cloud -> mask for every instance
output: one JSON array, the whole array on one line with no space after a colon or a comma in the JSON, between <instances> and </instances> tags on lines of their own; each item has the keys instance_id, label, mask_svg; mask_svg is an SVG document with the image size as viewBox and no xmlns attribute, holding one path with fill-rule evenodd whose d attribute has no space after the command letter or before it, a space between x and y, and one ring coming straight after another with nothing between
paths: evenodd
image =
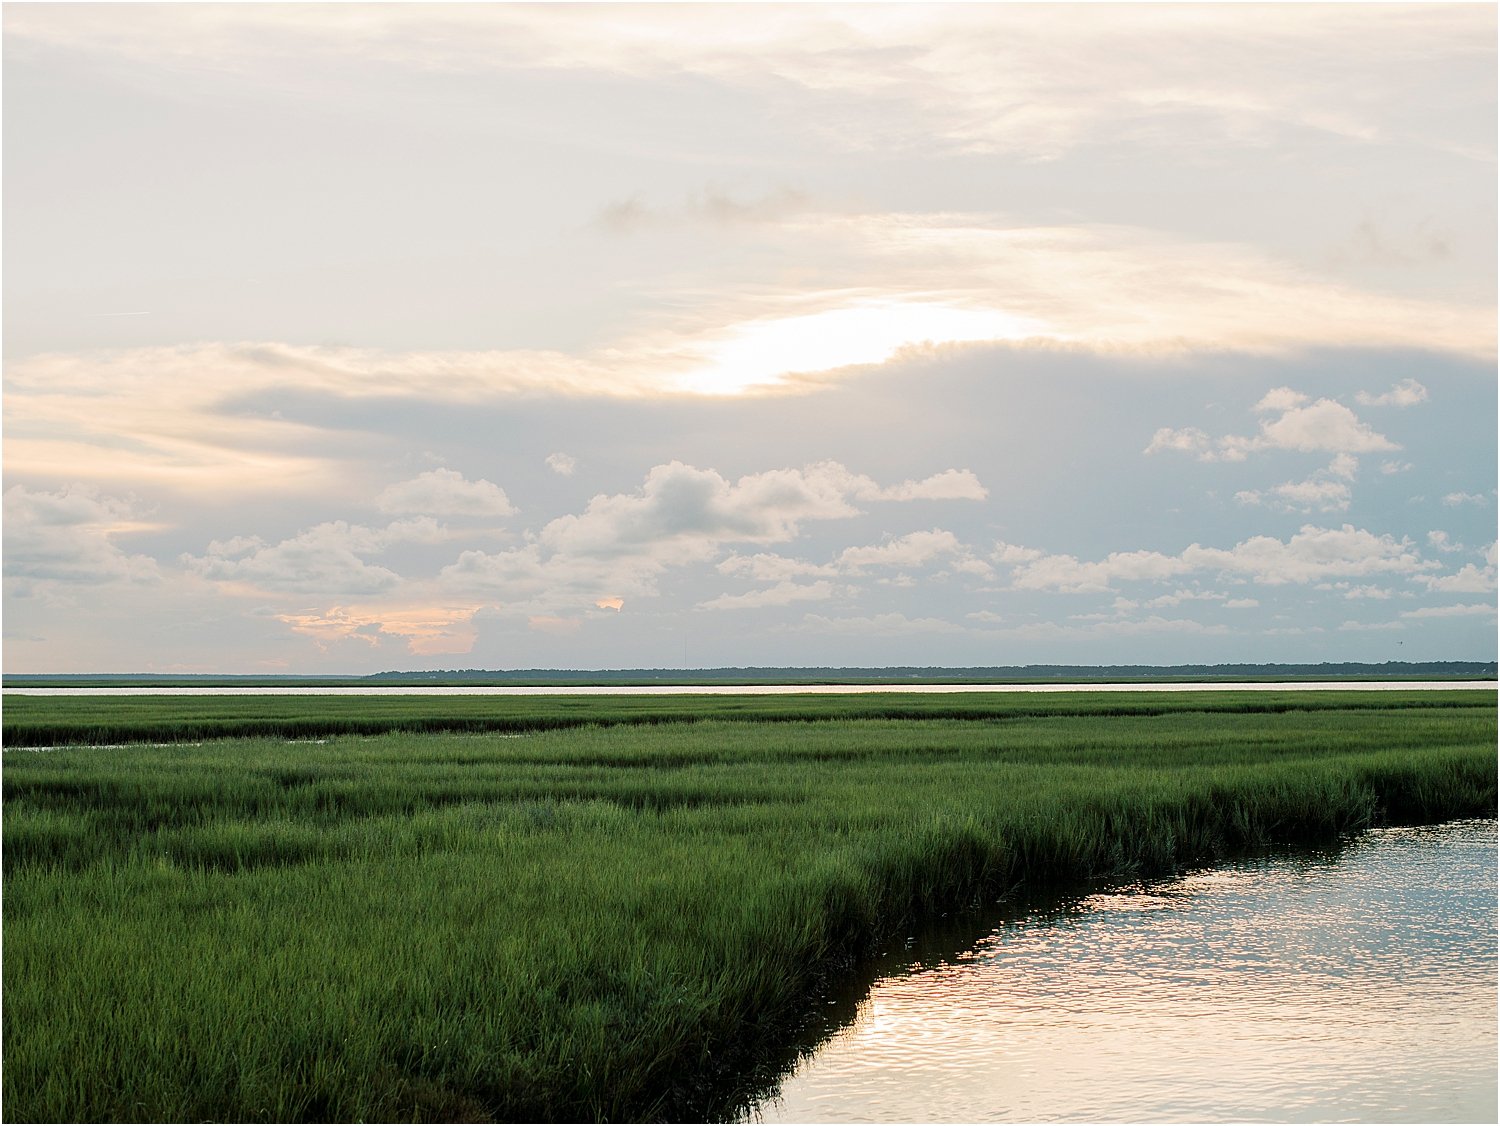
<instances>
[{"instance_id":1,"label":"cloud","mask_svg":"<svg viewBox=\"0 0 1500 1126\"><path fill-rule=\"evenodd\" d=\"M1436 530L1427 532L1427 539L1430 545L1443 553L1451 553L1465 550L1464 546L1451 540L1447 532Z\"/></svg>"},{"instance_id":2,"label":"cloud","mask_svg":"<svg viewBox=\"0 0 1500 1126\"><path fill-rule=\"evenodd\" d=\"M807 523L846 519L862 513L861 504L953 499L984 492L970 472L953 470L887 487L834 461L749 474L733 482L715 471L675 461L653 467L635 492L594 496L582 512L558 517L532 535L523 547L494 553L467 550L439 576L447 589L478 592L506 601L541 607L590 603L600 597L655 595L658 578L670 568L710 562L729 545L782 543L795 539ZM848 567L814 565L769 553L730 556L717 564L720 572L779 584L774 591L724 596L703 605L712 608L755 605L757 599L790 596L792 578L833 575ZM921 537L947 533L917 533L918 538L891 550L918 552L933 545ZM823 591L817 583L797 589Z\"/></svg>"},{"instance_id":3,"label":"cloud","mask_svg":"<svg viewBox=\"0 0 1500 1126\"><path fill-rule=\"evenodd\" d=\"M471 651L477 638L473 618L479 607L473 604L463 606L395 603L383 605L365 604L333 607L325 611L307 610L282 612L272 615L296 633L309 638L327 653L337 642L352 641L377 650L386 636L400 640L412 655L460 654Z\"/></svg>"},{"instance_id":4,"label":"cloud","mask_svg":"<svg viewBox=\"0 0 1500 1126\"><path fill-rule=\"evenodd\" d=\"M548 524L539 535L539 542L550 551L572 554L609 554L633 550L643 545L672 545L677 550L701 556L724 542L781 542L793 538L805 521L847 518L859 514L858 501L904 501L984 495L981 486L969 471L948 471L922 481L885 487L830 460L797 469L779 469L748 475L733 483L717 473L675 461L652 468L638 493L595 496L582 514L561 517Z\"/></svg>"},{"instance_id":5,"label":"cloud","mask_svg":"<svg viewBox=\"0 0 1500 1126\"><path fill-rule=\"evenodd\" d=\"M22 5L7 24L7 37L132 60L152 71L211 67L247 81L288 84L307 95L335 92L331 63L353 59L423 73L459 74L515 67L644 81L675 78L752 97L804 141L843 150L1005 154L1036 162L1126 137L1169 156L1213 143L1258 148L1289 131L1362 142L1401 140L1427 148L1492 153L1493 139L1457 114L1419 130L1401 110L1412 89L1438 90L1453 98L1494 37L1493 13L1464 6L1418 5L1350 12L1339 6L1280 6L1258 13L1252 26L1236 8L1098 8L1082 16L1071 9L1001 5L781 7L748 24L740 12L707 6L691 12L603 7L580 14L550 5L466 5L440 10L383 5L359 11L311 5L267 12L259 5L209 6L189 20L171 11L52 13Z\"/></svg>"},{"instance_id":6,"label":"cloud","mask_svg":"<svg viewBox=\"0 0 1500 1126\"><path fill-rule=\"evenodd\" d=\"M324 522L276 544L267 544L258 537L240 537L210 543L204 556L185 554L178 560L188 571L208 580L237 586L243 593L264 592L315 594L339 600L393 590L402 578L387 568L368 563L361 556L383 552L395 544L407 542L434 542L444 536L441 528L429 517L395 522L380 530L340 521Z\"/></svg>"},{"instance_id":7,"label":"cloud","mask_svg":"<svg viewBox=\"0 0 1500 1126\"><path fill-rule=\"evenodd\" d=\"M825 600L834 596L835 590L834 585L824 579L808 584L784 581L773 587L737 595L725 594L699 604L699 609L748 609L788 605L795 602Z\"/></svg>"},{"instance_id":8,"label":"cloud","mask_svg":"<svg viewBox=\"0 0 1500 1126\"><path fill-rule=\"evenodd\" d=\"M895 358L942 348L1037 349L1275 352L1317 346L1414 347L1491 357L1495 343L1493 302L1431 301L1360 292L1319 279L1248 246L1192 243L1150 229L1112 225L1025 226L982 212L797 214L755 236L765 249L731 277L692 279L640 295L641 307L629 331L573 351L547 349L398 351L273 341L204 343L19 357L5 368L8 470L101 481L137 480L193 489L241 490L335 474L338 451L323 428L281 418L263 405L287 393L338 400L423 401L462 405L504 402L521 396L629 398L809 392ZM1223 441L1215 457L1240 457L1249 449L1387 450L1396 448L1330 401L1291 410L1253 439ZM1151 449L1176 448L1208 457L1200 431L1160 431ZM806 262L794 285L766 262Z\"/></svg>"},{"instance_id":9,"label":"cloud","mask_svg":"<svg viewBox=\"0 0 1500 1126\"><path fill-rule=\"evenodd\" d=\"M33 490L17 484L4 492L4 571L6 578L51 584L110 585L120 583L155 583L162 577L156 561L146 555L123 552L114 542L118 537L154 529L158 526L144 520L133 500L103 494L88 486L72 485L56 491Z\"/></svg>"},{"instance_id":10,"label":"cloud","mask_svg":"<svg viewBox=\"0 0 1500 1126\"><path fill-rule=\"evenodd\" d=\"M1408 407L1425 401L1430 397L1427 388L1415 379L1408 378L1392 386L1389 391L1379 395L1373 395L1367 392L1361 391L1356 394L1356 400L1363 405L1372 406L1387 406Z\"/></svg>"},{"instance_id":11,"label":"cloud","mask_svg":"<svg viewBox=\"0 0 1500 1126\"><path fill-rule=\"evenodd\" d=\"M1496 607L1492 604L1463 604L1441 607L1424 607L1408 611L1403 611L1399 616L1404 619L1422 619L1495 615Z\"/></svg>"},{"instance_id":12,"label":"cloud","mask_svg":"<svg viewBox=\"0 0 1500 1126\"><path fill-rule=\"evenodd\" d=\"M1288 482L1264 491L1248 490L1237 492L1234 497L1239 502L1252 505L1271 504L1288 512L1346 511L1351 501L1351 489L1344 481L1311 478L1301 482Z\"/></svg>"},{"instance_id":13,"label":"cloud","mask_svg":"<svg viewBox=\"0 0 1500 1126\"><path fill-rule=\"evenodd\" d=\"M546 465L557 474L566 477L572 476L578 465L577 459L565 453L559 452L554 452L545 459Z\"/></svg>"},{"instance_id":14,"label":"cloud","mask_svg":"<svg viewBox=\"0 0 1500 1126\"><path fill-rule=\"evenodd\" d=\"M1251 408L1257 412L1286 412L1301 407L1309 402L1309 396L1288 387L1282 387L1270 390Z\"/></svg>"},{"instance_id":15,"label":"cloud","mask_svg":"<svg viewBox=\"0 0 1500 1126\"><path fill-rule=\"evenodd\" d=\"M1420 576L1421 580L1430 591L1445 593L1488 593L1496 590L1496 569L1493 562L1481 569L1474 564L1466 564L1453 574L1437 576L1431 575Z\"/></svg>"},{"instance_id":16,"label":"cloud","mask_svg":"<svg viewBox=\"0 0 1500 1126\"><path fill-rule=\"evenodd\" d=\"M997 542L990 558L999 564L1010 565L1029 563L1044 558L1046 553L1038 549L1002 542Z\"/></svg>"},{"instance_id":17,"label":"cloud","mask_svg":"<svg viewBox=\"0 0 1500 1126\"><path fill-rule=\"evenodd\" d=\"M879 545L847 548L838 557L835 565L842 570L857 573L868 567L915 567L924 566L939 557L963 553L965 549L952 532L936 529L925 532L914 532Z\"/></svg>"},{"instance_id":18,"label":"cloud","mask_svg":"<svg viewBox=\"0 0 1500 1126\"><path fill-rule=\"evenodd\" d=\"M1152 599L1137 603L1122 599L1116 599L1116 609L1131 610L1140 607L1155 609L1174 607L1192 601L1227 602L1228 596L1222 593L1210 591L1200 591L1180 588L1170 594L1162 595ZM1254 600L1244 600L1254 605Z\"/></svg>"},{"instance_id":19,"label":"cloud","mask_svg":"<svg viewBox=\"0 0 1500 1126\"><path fill-rule=\"evenodd\" d=\"M1358 468L1357 453L1399 449L1398 445L1369 428L1347 407L1326 397L1310 403L1308 396L1285 386L1268 391L1252 408L1258 413L1276 415L1261 421L1258 433L1250 436L1227 435L1216 440L1197 427L1159 428L1143 453L1179 452L1192 454L1202 461L1244 461L1249 454L1270 450L1331 453L1336 455L1320 476L1298 483L1288 482L1267 491L1246 490L1236 495L1242 503L1255 504L1277 502L1288 509L1334 511L1348 508L1350 489L1338 482L1352 480Z\"/></svg>"},{"instance_id":20,"label":"cloud","mask_svg":"<svg viewBox=\"0 0 1500 1126\"><path fill-rule=\"evenodd\" d=\"M1484 494L1456 491L1442 496L1441 503L1446 507L1456 507L1466 504L1483 505L1490 499Z\"/></svg>"},{"instance_id":21,"label":"cloud","mask_svg":"<svg viewBox=\"0 0 1500 1126\"><path fill-rule=\"evenodd\" d=\"M388 486L375 500L375 507L383 512L399 514L412 513L451 517L504 517L516 513L502 488L484 479L470 482L460 473L446 468L439 468L422 473L416 478Z\"/></svg>"},{"instance_id":22,"label":"cloud","mask_svg":"<svg viewBox=\"0 0 1500 1126\"><path fill-rule=\"evenodd\" d=\"M1016 566L1011 575L1011 587L1021 590L1050 590L1069 594L1110 591L1120 583L1161 581L1197 573L1212 573L1228 578L1241 578L1263 585L1304 584L1331 577L1357 577L1385 573L1417 575L1437 565L1423 560L1408 541L1375 534L1346 524L1336 530L1307 525L1285 542L1268 536L1251 537L1230 549L1208 548L1195 543L1176 556L1153 551L1115 552L1100 561L1084 562L1071 555L1044 555Z\"/></svg>"},{"instance_id":23,"label":"cloud","mask_svg":"<svg viewBox=\"0 0 1500 1126\"><path fill-rule=\"evenodd\" d=\"M832 597L836 588L825 579L812 583L799 583L792 580L813 576L843 576L856 579L872 568L913 569L926 567L938 560L951 560L952 571L986 577L992 573L988 564L977 558L949 531L935 529L910 533L879 544L846 548L830 564L815 564L764 552L751 556L732 555L719 563L716 568L721 574L745 576L762 581L774 581L776 586L739 595L727 594L700 604L700 608L721 609L784 604L789 601ZM899 576L896 582L900 585L915 585L909 576ZM881 490L882 495L890 497L892 490Z\"/></svg>"},{"instance_id":24,"label":"cloud","mask_svg":"<svg viewBox=\"0 0 1500 1126\"><path fill-rule=\"evenodd\" d=\"M1148 551L1112 553L1102 561L1082 562L1072 555L1045 555L1021 566L1012 574L1012 588L1024 590L1052 590L1069 593L1105 592L1120 582L1160 581L1189 573L1195 568L1182 559Z\"/></svg>"},{"instance_id":25,"label":"cloud","mask_svg":"<svg viewBox=\"0 0 1500 1126\"><path fill-rule=\"evenodd\" d=\"M1220 635L1229 633L1229 627L1219 623L1204 623L1195 619L1168 619L1155 614L1142 619L1112 620L1102 621L1092 627L1092 632L1115 635L1159 634L1163 633Z\"/></svg>"},{"instance_id":26,"label":"cloud","mask_svg":"<svg viewBox=\"0 0 1500 1126\"><path fill-rule=\"evenodd\" d=\"M732 554L717 564L716 568L721 574L743 576L760 581L779 581L802 576L832 575L837 573L837 569L831 565L820 565L771 553L757 553L749 556Z\"/></svg>"},{"instance_id":27,"label":"cloud","mask_svg":"<svg viewBox=\"0 0 1500 1126\"><path fill-rule=\"evenodd\" d=\"M1151 441L1143 452L1147 454L1153 454L1166 451L1178 451L1197 455L1203 460L1211 460L1213 443L1209 435L1204 431L1195 427L1187 427L1179 429L1160 428L1155 432Z\"/></svg>"},{"instance_id":28,"label":"cloud","mask_svg":"<svg viewBox=\"0 0 1500 1126\"><path fill-rule=\"evenodd\" d=\"M935 500L985 500L989 493L972 471L951 469L919 481L906 481L894 486L858 493L861 499L892 501Z\"/></svg>"},{"instance_id":29,"label":"cloud","mask_svg":"<svg viewBox=\"0 0 1500 1126\"><path fill-rule=\"evenodd\" d=\"M554 519L539 534L541 545L554 552L583 555L606 555L630 552L646 545L669 545L699 557L714 550L720 542L776 542L792 539L804 521L847 518L860 512L853 502L858 494L879 491L872 481L852 474L838 463L824 462L802 469L784 469L746 476L733 483L716 472L674 461L650 469L640 490L633 494L600 495L592 499L583 513Z\"/></svg>"},{"instance_id":30,"label":"cloud","mask_svg":"<svg viewBox=\"0 0 1500 1126\"><path fill-rule=\"evenodd\" d=\"M1348 600L1364 599L1389 600L1392 596L1392 592L1388 589L1369 584L1350 586L1345 592L1343 597Z\"/></svg>"},{"instance_id":31,"label":"cloud","mask_svg":"<svg viewBox=\"0 0 1500 1126\"><path fill-rule=\"evenodd\" d=\"M1287 409L1275 420L1262 423L1260 433L1249 439L1221 439L1222 456L1231 457L1234 453L1273 449L1349 454L1399 449L1399 447L1361 422L1350 409L1326 397L1308 405Z\"/></svg>"}]
</instances>

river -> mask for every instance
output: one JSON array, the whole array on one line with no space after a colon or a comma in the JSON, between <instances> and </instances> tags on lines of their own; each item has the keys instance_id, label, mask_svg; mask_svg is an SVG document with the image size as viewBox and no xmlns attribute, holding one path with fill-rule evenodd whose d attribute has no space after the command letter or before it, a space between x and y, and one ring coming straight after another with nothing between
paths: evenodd
<instances>
[{"instance_id":1,"label":"river","mask_svg":"<svg viewBox=\"0 0 1500 1126\"><path fill-rule=\"evenodd\" d=\"M914 936L888 956L873 986L829 1005L845 1022L751 1111L748 1121L1357 1121L1496 1122L1496 822L1470 820L1440 827L1376 829L1339 850L1286 852L1145 886L1113 889L993 917L978 940L973 920L957 932Z\"/></svg>"}]
</instances>

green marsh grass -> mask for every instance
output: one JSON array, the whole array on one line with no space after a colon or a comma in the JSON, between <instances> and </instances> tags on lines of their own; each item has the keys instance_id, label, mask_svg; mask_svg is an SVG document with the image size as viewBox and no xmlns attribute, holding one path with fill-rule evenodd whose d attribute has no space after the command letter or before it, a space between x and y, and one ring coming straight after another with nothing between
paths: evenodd
<instances>
[{"instance_id":1,"label":"green marsh grass","mask_svg":"<svg viewBox=\"0 0 1500 1126\"><path fill-rule=\"evenodd\" d=\"M375 698L136 698L74 701L6 698L4 780L4 1111L10 1121L705 1119L732 1114L776 1061L821 991L911 920L1052 881L1153 875L1275 842L1328 839L1384 821L1429 821L1496 811L1495 695L1488 692L917 697L786 697L534 700ZM69 724L112 743L127 729L164 744L38 750ZM247 720L267 725L260 738L216 738ZM388 723L364 735L336 724Z\"/></svg>"}]
</instances>

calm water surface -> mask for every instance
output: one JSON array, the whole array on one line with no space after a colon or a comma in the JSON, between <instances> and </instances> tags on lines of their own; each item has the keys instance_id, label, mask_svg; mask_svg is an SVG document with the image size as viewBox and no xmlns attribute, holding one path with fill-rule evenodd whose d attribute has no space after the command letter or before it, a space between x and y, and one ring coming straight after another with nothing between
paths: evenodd
<instances>
[{"instance_id":1,"label":"calm water surface","mask_svg":"<svg viewBox=\"0 0 1500 1126\"><path fill-rule=\"evenodd\" d=\"M749 685L490 686L455 686L449 687L395 686L306 687L294 686L242 687L4 687L6 694L43 696L224 695L402 695L433 696L468 695L525 696L584 695L743 695L1012 692L1033 693L1083 692L1279 691L1345 691L1497 689L1495 680L1466 681L1250 682L971 684L792 685L753 684Z\"/></svg>"},{"instance_id":2,"label":"calm water surface","mask_svg":"<svg viewBox=\"0 0 1500 1126\"><path fill-rule=\"evenodd\" d=\"M1497 1117L1496 822L1472 820L1441 827L1375 830L1339 852L1285 854L1158 884L1063 901L1044 911L999 920L992 933L961 950L916 944L893 959L848 1024L810 1057L750 1117L751 1121L900 1121L1199 1120L1495 1122Z\"/></svg>"}]
</instances>

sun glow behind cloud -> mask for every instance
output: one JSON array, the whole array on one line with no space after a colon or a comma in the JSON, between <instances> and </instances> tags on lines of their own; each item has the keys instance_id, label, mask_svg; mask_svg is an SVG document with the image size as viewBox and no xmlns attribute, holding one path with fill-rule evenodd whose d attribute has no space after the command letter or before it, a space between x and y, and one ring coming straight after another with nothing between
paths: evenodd
<instances>
[{"instance_id":1,"label":"sun glow behind cloud","mask_svg":"<svg viewBox=\"0 0 1500 1126\"><path fill-rule=\"evenodd\" d=\"M698 394L731 395L783 384L787 375L829 371L845 367L885 362L905 347L932 344L1019 340L1046 332L1042 322L1000 311L903 300L882 300L797 316L761 319L738 325L705 349L709 363L677 377L678 389Z\"/></svg>"},{"instance_id":2,"label":"sun glow behind cloud","mask_svg":"<svg viewBox=\"0 0 1500 1126\"><path fill-rule=\"evenodd\" d=\"M1494 464L1494 8L1478 5L1285 5L1253 13L1234 5L779 5L750 22L732 5L147 5L127 12L58 4L6 8L6 199L19 221L7 243L5 414L7 659L33 669L281 667L306 672L449 664L626 667L695 660L801 662L1283 658L1294 635L1308 658L1491 654Z\"/></svg>"}]
</instances>

